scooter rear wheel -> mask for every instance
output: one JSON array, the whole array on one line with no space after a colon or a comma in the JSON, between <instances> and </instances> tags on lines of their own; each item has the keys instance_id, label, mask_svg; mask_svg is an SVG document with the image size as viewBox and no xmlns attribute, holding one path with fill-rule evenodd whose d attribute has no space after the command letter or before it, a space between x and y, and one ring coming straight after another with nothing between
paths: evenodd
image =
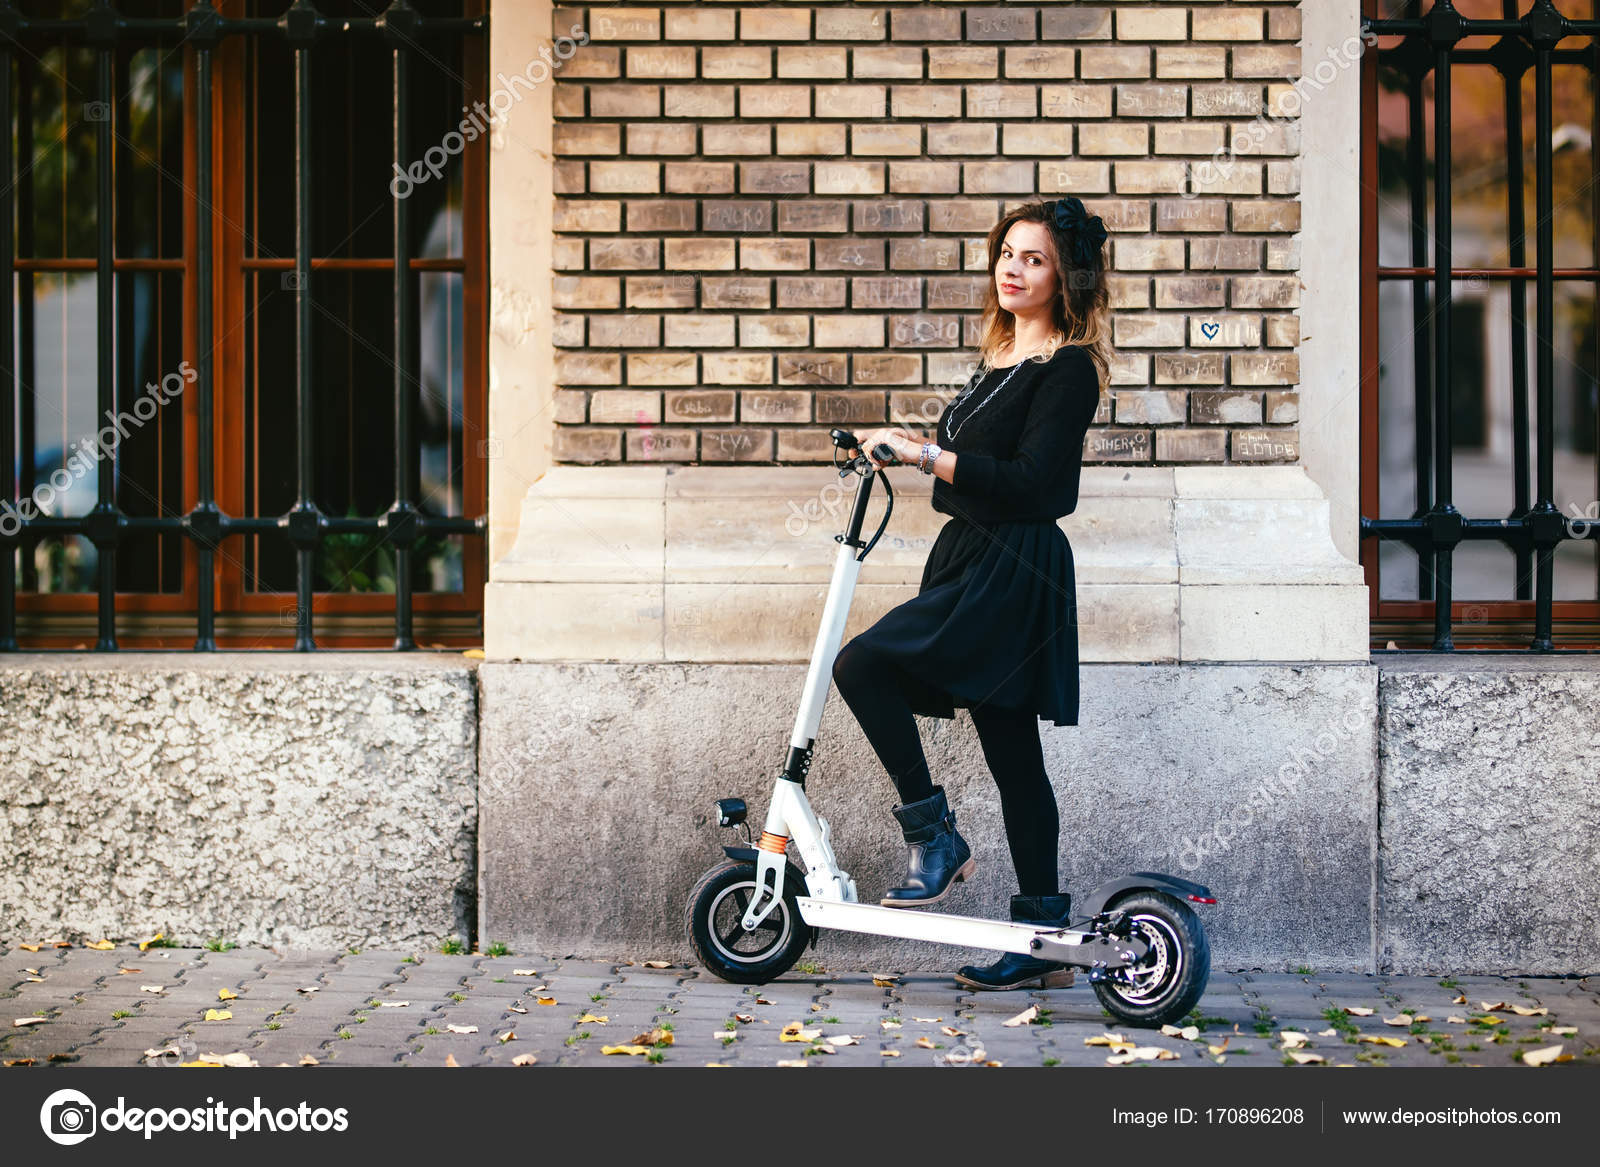
<instances>
[{"instance_id":1,"label":"scooter rear wheel","mask_svg":"<svg viewBox=\"0 0 1600 1167\"><path fill-rule=\"evenodd\" d=\"M755 863L730 859L705 873L689 894L686 915L687 933L698 960L717 978L733 983L762 984L776 979L795 965L812 936L812 928L803 921L798 906L798 889L804 887L803 876L790 864L785 870L783 898L755 930L745 931L740 922L757 888Z\"/></svg>"},{"instance_id":2,"label":"scooter rear wheel","mask_svg":"<svg viewBox=\"0 0 1600 1167\"><path fill-rule=\"evenodd\" d=\"M1209 942L1199 921L1190 907L1167 893L1145 890L1130 893L1108 905L1107 909L1129 913L1134 933L1151 946L1143 962L1130 968L1108 970L1107 979L1093 982L1093 990L1103 1006L1123 1023L1144 1026L1157 1026L1180 1022L1200 1000L1209 978Z\"/></svg>"}]
</instances>

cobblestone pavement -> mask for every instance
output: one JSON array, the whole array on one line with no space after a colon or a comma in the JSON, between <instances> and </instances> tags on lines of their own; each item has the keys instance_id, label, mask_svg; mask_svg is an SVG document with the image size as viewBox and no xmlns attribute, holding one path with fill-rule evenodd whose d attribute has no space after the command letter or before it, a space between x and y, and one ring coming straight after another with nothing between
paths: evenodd
<instances>
[{"instance_id":1,"label":"cobblestone pavement","mask_svg":"<svg viewBox=\"0 0 1600 1167\"><path fill-rule=\"evenodd\" d=\"M1131 1064L1166 1066L1284 1065L1308 1070L1285 1053L1281 1029L1309 1035L1300 1050L1333 1065L1512 1065L1522 1053L1560 1045L1568 1065L1600 1065L1600 978L1413 977L1216 971L1192 1018L1197 1038L1112 1024L1082 976L1070 989L971 993L942 973L890 974L808 967L760 988L725 984L694 967L528 955L487 956L395 951L228 950L53 947L46 943L38 951L12 946L0 962L0 1060L6 1065L172 1066L240 1055L261 1066L290 1065L509 1065L528 1054L537 1066L770 1066L789 1061L803 1066L1100 1065L1129 1051L1085 1040L1115 1034L1177 1056L1137 1055ZM1032 1006L1038 1015L1013 1027L1003 1023ZM636 1045L643 1052L607 1054L604 1047ZM1384 1023L1409 1012L1420 1018L1407 1026ZM798 1024L798 1040L783 1041L784 1028Z\"/></svg>"}]
</instances>

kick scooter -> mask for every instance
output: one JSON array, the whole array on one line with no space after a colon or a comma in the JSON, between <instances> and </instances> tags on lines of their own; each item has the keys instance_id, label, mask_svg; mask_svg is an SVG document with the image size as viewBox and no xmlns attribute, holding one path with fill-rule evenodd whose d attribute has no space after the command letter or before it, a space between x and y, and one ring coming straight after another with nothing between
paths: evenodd
<instances>
[{"instance_id":1,"label":"kick scooter","mask_svg":"<svg viewBox=\"0 0 1600 1167\"><path fill-rule=\"evenodd\" d=\"M853 433L834 428L835 464L841 476L860 476L845 532L833 537L840 544L784 766L775 781L761 836L752 846L723 846L727 859L705 873L690 892L686 912L687 931L696 956L713 975L733 983L764 984L789 970L824 928L1025 954L1087 970L1090 984L1102 1005L1123 1024L1157 1026L1182 1019L1198 1002L1209 978L1209 942L1191 904L1217 904L1208 888L1179 877L1142 871L1101 884L1085 896L1066 928L860 903L854 880L839 866L831 846L829 823L814 812L803 787L861 563L882 535L892 513L893 492L887 478L863 452L840 464L839 453L858 449ZM860 539L873 481L882 480L887 500L882 520L869 542ZM717 801L719 827L744 825L748 809L741 798ZM891 448L880 443L872 453L883 463L898 462ZM805 866L804 872L786 857L792 842Z\"/></svg>"}]
</instances>

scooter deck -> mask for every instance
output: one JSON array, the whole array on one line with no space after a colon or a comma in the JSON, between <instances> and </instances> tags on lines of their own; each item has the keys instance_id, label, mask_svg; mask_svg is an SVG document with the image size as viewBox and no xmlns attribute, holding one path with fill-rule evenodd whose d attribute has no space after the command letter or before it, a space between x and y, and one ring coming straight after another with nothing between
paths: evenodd
<instances>
[{"instance_id":1,"label":"scooter deck","mask_svg":"<svg viewBox=\"0 0 1600 1167\"><path fill-rule=\"evenodd\" d=\"M1036 936L1047 935L1060 944L1083 945L1092 940L1089 933L1044 929L1036 925L978 918L906 908L895 908L801 896L796 899L805 923L819 927L1023 954L1033 953L1031 942Z\"/></svg>"}]
</instances>

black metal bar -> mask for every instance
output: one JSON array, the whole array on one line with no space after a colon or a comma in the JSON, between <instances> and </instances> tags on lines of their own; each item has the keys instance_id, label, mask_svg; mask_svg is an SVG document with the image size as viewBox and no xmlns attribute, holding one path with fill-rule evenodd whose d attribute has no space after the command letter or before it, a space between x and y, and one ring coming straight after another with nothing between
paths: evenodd
<instances>
[{"instance_id":1,"label":"black metal bar","mask_svg":"<svg viewBox=\"0 0 1600 1167\"><path fill-rule=\"evenodd\" d=\"M10 26L16 15L8 2L0 7L0 461L0 500L9 505L17 501L15 404L14 287L13 185L12 124L13 39ZM0 517L0 651L15 651L16 552L22 527L21 515L12 511Z\"/></svg>"},{"instance_id":2,"label":"black metal bar","mask_svg":"<svg viewBox=\"0 0 1600 1167\"><path fill-rule=\"evenodd\" d=\"M1553 287L1553 248L1552 79L1550 55L1561 19L1545 0L1539 0L1529 15L1535 59L1537 281L1536 308L1536 387L1537 467L1536 502L1530 514L1536 563L1535 622L1532 651L1551 650L1554 549L1561 536L1561 516L1553 502Z\"/></svg>"},{"instance_id":3,"label":"black metal bar","mask_svg":"<svg viewBox=\"0 0 1600 1167\"><path fill-rule=\"evenodd\" d=\"M1425 517L1431 528L1435 556L1434 619L1434 651L1450 651L1453 647L1451 625L1453 557L1462 517L1453 504L1453 464L1451 359L1452 255L1451 176L1451 53L1461 34L1461 19L1446 0L1429 12L1430 40L1434 50L1435 173L1434 244L1434 384L1437 392L1434 407L1434 489L1432 503Z\"/></svg>"},{"instance_id":4,"label":"black metal bar","mask_svg":"<svg viewBox=\"0 0 1600 1167\"><path fill-rule=\"evenodd\" d=\"M1526 266L1526 246L1521 79L1531 63L1531 54L1522 40L1508 37L1495 46L1493 57L1502 79L1508 148L1507 192L1508 196L1507 233L1508 267ZM1528 432L1529 425L1527 359L1526 280L1514 277L1508 287L1510 322L1514 496L1509 518L1520 516L1530 507ZM1518 546L1513 552L1515 559L1514 597L1519 600L1529 599L1532 558L1527 546Z\"/></svg>"},{"instance_id":5,"label":"black metal bar","mask_svg":"<svg viewBox=\"0 0 1600 1167\"><path fill-rule=\"evenodd\" d=\"M325 525L314 501L314 446L312 384L314 369L312 354L313 318L310 263L312 243L311 51L320 17L308 0L296 0L281 22L294 44L295 122L294 170L295 184L294 269L297 431L296 436L297 498L284 524L297 551L296 651L314 651L313 621L315 557Z\"/></svg>"},{"instance_id":6,"label":"black metal bar","mask_svg":"<svg viewBox=\"0 0 1600 1167\"><path fill-rule=\"evenodd\" d=\"M420 454L413 425L413 402L417 389L419 325L416 285L419 276L411 271L411 219L408 199L394 192L393 237L394 279L394 382L395 502L384 520L395 549L395 650L414 650L412 567L417 469ZM396 174L403 172L409 161L409 72L415 12L401 0L387 11L384 22L393 42L393 158Z\"/></svg>"},{"instance_id":7,"label":"black metal bar","mask_svg":"<svg viewBox=\"0 0 1600 1167\"><path fill-rule=\"evenodd\" d=\"M214 556L221 535L220 512L214 501L213 324L213 260L212 53L216 40L216 14L209 4L203 2L190 9L188 36L195 46L196 172L196 355L198 432L196 505L185 526L197 550L197 631L194 651L216 651L215 627Z\"/></svg>"},{"instance_id":8,"label":"black metal bar","mask_svg":"<svg viewBox=\"0 0 1600 1167\"><path fill-rule=\"evenodd\" d=\"M1433 391L1432 358L1424 339L1430 335L1431 307L1426 274L1412 277L1412 309L1413 419L1415 435L1414 492L1414 515L1422 514L1432 505L1432 397ZM1400 60L1407 73L1407 110L1408 114L1407 175L1420 177L1424 168L1425 121L1423 84L1429 65L1422 53L1404 54ZM1412 268L1424 268L1427 238L1426 183L1412 180L1407 186L1410 205L1410 261ZM1418 599L1431 599L1434 594L1435 566L1432 548L1418 555Z\"/></svg>"},{"instance_id":9,"label":"black metal bar","mask_svg":"<svg viewBox=\"0 0 1600 1167\"><path fill-rule=\"evenodd\" d=\"M113 122L115 97L112 42L102 42L97 52L96 112L97 242L96 292L97 300L97 418L116 414L115 372L115 278L113 269L115 215L113 175ZM121 455L115 449L108 460L101 460L97 474L98 498L86 524L89 538L97 548L98 593L98 618L97 651L117 650L115 622L117 534L119 517L115 499L116 467ZM110 11L104 3L96 7Z\"/></svg>"},{"instance_id":10,"label":"black metal bar","mask_svg":"<svg viewBox=\"0 0 1600 1167\"><path fill-rule=\"evenodd\" d=\"M18 277L17 330L19 349L17 354L18 474L20 492L31 492L36 476L35 440L36 408L34 387L36 383L36 282L30 273ZM26 159L33 157L34 123L32 92L34 69L32 57L24 51L17 60L17 156ZM17 254L32 257L35 251L33 180L19 176L16 189ZM20 585L25 590L37 589L37 574L30 551L37 541L24 539L20 548Z\"/></svg>"}]
</instances>

